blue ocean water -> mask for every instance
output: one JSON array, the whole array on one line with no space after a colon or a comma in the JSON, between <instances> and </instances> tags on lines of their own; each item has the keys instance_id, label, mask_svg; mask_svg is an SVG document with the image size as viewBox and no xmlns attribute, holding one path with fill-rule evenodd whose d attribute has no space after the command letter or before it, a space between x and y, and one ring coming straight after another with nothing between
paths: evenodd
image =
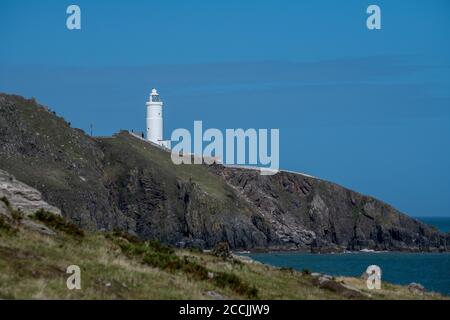
<instances>
[{"instance_id":1,"label":"blue ocean water","mask_svg":"<svg viewBox=\"0 0 450 320\"><path fill-rule=\"evenodd\" d=\"M416 282L421 284L428 290L450 295L450 253L406 253L390 252L368 253L360 252L356 253L326 254L292 253L255 253L249 254L250 257L263 263L281 267L291 267L297 270L309 269L314 272L319 272L333 275L354 276L359 277L366 269L370 265L378 265L382 270L382 280L397 284L408 284L412 282ZM418 218L426 223L433 225L445 232L450 231L450 218Z\"/></svg>"},{"instance_id":2,"label":"blue ocean water","mask_svg":"<svg viewBox=\"0 0 450 320\"><path fill-rule=\"evenodd\" d=\"M314 272L319 272L338 276L338 275L359 277L363 274L369 265L378 265L382 270L382 280L397 284L408 284L412 282L416 282L422 284L428 290L450 295L450 253L383 253L354 253L332 254L287 253L261 253L249 254L250 257L263 263L280 267L291 267L297 270L309 269Z\"/></svg>"}]
</instances>

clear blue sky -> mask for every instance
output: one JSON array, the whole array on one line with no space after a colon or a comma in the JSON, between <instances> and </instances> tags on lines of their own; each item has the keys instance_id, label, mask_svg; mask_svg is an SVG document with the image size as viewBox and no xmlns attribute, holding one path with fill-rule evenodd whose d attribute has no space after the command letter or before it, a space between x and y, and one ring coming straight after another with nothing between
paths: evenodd
<instances>
[{"instance_id":1,"label":"clear blue sky","mask_svg":"<svg viewBox=\"0 0 450 320\"><path fill-rule=\"evenodd\" d=\"M309 173L381 199L411 215L450 215L450 0L331 1L320 0L300 1L169 1L44 1L0 0L0 91L35 97L78 127L87 131L92 122L95 134L108 135L121 129L143 130L145 126L145 101L152 87L157 87L165 103L165 136L180 127L191 128L194 120L203 120L205 127L226 128L280 128L280 159L282 168ZM80 6L82 11L82 31L66 30L66 7L72 3ZM369 4L378 4L382 11L382 31L369 31L366 27L366 9Z\"/></svg>"}]
</instances>

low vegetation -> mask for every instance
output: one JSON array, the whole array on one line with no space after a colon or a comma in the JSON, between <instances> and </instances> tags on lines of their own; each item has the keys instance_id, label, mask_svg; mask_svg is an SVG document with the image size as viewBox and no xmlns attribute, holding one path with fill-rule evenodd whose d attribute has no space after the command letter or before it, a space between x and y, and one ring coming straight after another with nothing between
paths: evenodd
<instances>
[{"instance_id":1,"label":"low vegetation","mask_svg":"<svg viewBox=\"0 0 450 320\"><path fill-rule=\"evenodd\" d=\"M65 220L65 219L60 216L44 210L40 208L32 217L32 218L43 223L50 228L56 231L60 231L73 236L80 237L84 237L84 232L74 224Z\"/></svg>"},{"instance_id":2,"label":"low vegetation","mask_svg":"<svg viewBox=\"0 0 450 320\"><path fill-rule=\"evenodd\" d=\"M221 288L228 288L241 295L248 298L257 298L257 289L253 286L248 285L240 278L233 273L225 272L215 272L198 263L190 257L186 255L180 257L176 253L174 249L163 245L157 241L153 241L141 242L136 238L116 232L111 236L107 237L118 244L124 254L131 258L138 258L144 263L152 267L155 267L170 273L180 273L184 274L191 280L209 281Z\"/></svg>"},{"instance_id":3,"label":"low vegetation","mask_svg":"<svg viewBox=\"0 0 450 320\"><path fill-rule=\"evenodd\" d=\"M11 206L9 200L4 196L0 198L0 202L1 201L5 204L7 208L10 208Z\"/></svg>"},{"instance_id":4,"label":"low vegetation","mask_svg":"<svg viewBox=\"0 0 450 320\"><path fill-rule=\"evenodd\" d=\"M10 235L14 234L17 230L9 223L6 221L9 219L0 215L0 237L2 236L2 232L5 235Z\"/></svg>"},{"instance_id":5,"label":"low vegetation","mask_svg":"<svg viewBox=\"0 0 450 320\"><path fill-rule=\"evenodd\" d=\"M345 299L344 295L317 286L310 271L298 272L289 268L279 269L251 261L246 261L236 256L220 256L195 250L184 250L171 248L154 241L142 242L135 237L121 232L101 233L84 232L62 218L51 213L40 210L32 216L33 223L42 224L55 231L54 235L43 234L37 229L29 229L26 223L14 221L10 213L4 214L0 213L0 299L215 299L219 298L230 299ZM381 291L369 292L364 286L364 280L353 278L338 278L334 281L344 282L367 294L369 298L382 299L439 299L444 297L437 294L427 293L412 293L405 287L386 284ZM67 275L66 270L69 265L78 265L81 270L81 290L69 290L66 285Z\"/></svg>"}]
</instances>

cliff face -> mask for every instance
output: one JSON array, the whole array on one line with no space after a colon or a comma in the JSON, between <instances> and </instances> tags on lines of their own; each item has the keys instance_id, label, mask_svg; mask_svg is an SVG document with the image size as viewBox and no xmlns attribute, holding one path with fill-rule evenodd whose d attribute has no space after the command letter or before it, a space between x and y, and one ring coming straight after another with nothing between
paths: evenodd
<instances>
[{"instance_id":1,"label":"cliff face","mask_svg":"<svg viewBox=\"0 0 450 320\"><path fill-rule=\"evenodd\" d=\"M261 221L266 221L265 226L270 226L270 232L265 232L279 245L286 247L308 247L319 250L324 249L335 249L359 250L363 249L386 250L427 250L431 248L439 248L446 250L449 243L449 237L424 224L401 213L389 205L371 197L365 196L332 183L304 175L282 172L273 176L262 176L255 172L221 167L217 167L213 170L222 177L240 193L254 207L255 211L260 213Z\"/></svg>"},{"instance_id":2,"label":"cliff face","mask_svg":"<svg viewBox=\"0 0 450 320\"><path fill-rule=\"evenodd\" d=\"M135 234L144 239L156 238L173 245L209 248L219 241L227 240L233 248L249 249L256 248L322 250L363 249L447 250L450 245L449 236L406 216L384 203L329 182L297 174L282 172L273 176L260 176L258 172L221 166L187 165L173 166L169 154L124 132L109 138L91 138L34 101L11 95L0 95L0 168L11 173L18 179L40 191L47 202L61 209L63 215L86 229L99 230L121 229Z\"/></svg>"}]
</instances>

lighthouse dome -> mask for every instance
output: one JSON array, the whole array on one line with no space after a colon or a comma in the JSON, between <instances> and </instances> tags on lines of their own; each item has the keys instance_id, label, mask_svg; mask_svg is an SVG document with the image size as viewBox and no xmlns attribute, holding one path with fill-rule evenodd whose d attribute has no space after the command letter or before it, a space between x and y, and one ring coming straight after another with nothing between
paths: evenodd
<instances>
[{"instance_id":1,"label":"lighthouse dome","mask_svg":"<svg viewBox=\"0 0 450 320\"><path fill-rule=\"evenodd\" d=\"M160 99L159 95L156 89L154 88L153 88L150 95L150 101L153 102L163 102Z\"/></svg>"}]
</instances>

